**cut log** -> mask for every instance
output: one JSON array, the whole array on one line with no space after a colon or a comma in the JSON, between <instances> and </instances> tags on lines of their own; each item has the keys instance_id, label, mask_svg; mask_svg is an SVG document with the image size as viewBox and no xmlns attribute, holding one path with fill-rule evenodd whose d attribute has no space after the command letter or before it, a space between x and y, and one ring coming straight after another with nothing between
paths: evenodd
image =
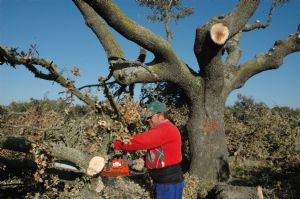
<instances>
[{"instance_id":1,"label":"cut log","mask_svg":"<svg viewBox=\"0 0 300 199\"><path fill-rule=\"evenodd\" d=\"M101 172L102 169L104 168L105 162L104 158L103 158L99 156L96 156L92 158L89 163L87 170L87 175L92 176L93 176Z\"/></svg>"},{"instance_id":2,"label":"cut log","mask_svg":"<svg viewBox=\"0 0 300 199\"><path fill-rule=\"evenodd\" d=\"M210 36L213 42L219 45L223 45L225 43L229 36L229 29L222 23L217 23L213 25L210 30Z\"/></svg>"},{"instance_id":3,"label":"cut log","mask_svg":"<svg viewBox=\"0 0 300 199\"><path fill-rule=\"evenodd\" d=\"M210 192L207 198L208 199L263 199L263 195L261 186L255 187L235 186L228 185L216 185Z\"/></svg>"},{"instance_id":4,"label":"cut log","mask_svg":"<svg viewBox=\"0 0 300 199\"><path fill-rule=\"evenodd\" d=\"M90 155L73 148L62 146L64 145L59 145L57 144L44 142L43 144L47 146L49 151L50 151L52 156L62 160L67 160L72 162L79 166L80 170L80 172L85 172L86 170L87 164L91 157ZM0 135L0 149L7 149L9 150L23 152L28 153L32 147L32 143L24 137L16 136L4 136Z\"/></svg>"}]
</instances>

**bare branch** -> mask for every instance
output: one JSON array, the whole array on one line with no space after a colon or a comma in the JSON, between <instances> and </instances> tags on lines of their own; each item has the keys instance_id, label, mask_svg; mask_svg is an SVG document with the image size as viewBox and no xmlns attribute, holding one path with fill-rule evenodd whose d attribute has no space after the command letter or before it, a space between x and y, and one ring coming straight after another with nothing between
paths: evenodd
<instances>
[{"instance_id":1,"label":"bare branch","mask_svg":"<svg viewBox=\"0 0 300 199\"><path fill-rule=\"evenodd\" d=\"M140 51L139 55L137 59L137 62L142 63L144 63L146 58L147 50L141 47L140 46ZM123 93L126 92L126 87L128 87L124 84L121 84L120 88L113 94L114 97L119 96ZM133 83L129 85L129 90L128 88L131 97L135 96L134 95L134 90L135 84Z\"/></svg>"},{"instance_id":2,"label":"bare branch","mask_svg":"<svg viewBox=\"0 0 300 199\"><path fill-rule=\"evenodd\" d=\"M178 67L181 63L181 62L173 51L168 42L165 41L160 37L153 33L149 30L137 24L122 13L116 5L110 1L103 1L85 0L85 2L91 6L89 7L84 3L80 0L76 0L75 2L90 25L94 32L98 34L102 44L107 42L108 47L110 39L108 39L104 36L108 30L102 21L97 17L95 12L91 11L91 7L112 27L121 34L128 39L136 43L140 46L154 53L155 57L159 60L166 60L174 63L170 66L173 68ZM134 75L132 68L136 72L137 66L141 66L149 72L148 67L140 62L132 61L127 61L123 58L123 54L117 53L116 56L110 56L109 61L111 69L115 78L119 82L123 84L126 82L133 82L130 80L128 81L123 79L129 76L124 76L122 75L130 70L131 75ZM145 81L138 77L138 82L159 81L157 78L152 78L158 76L156 73L162 74L160 67L157 67L155 71L151 71ZM115 48L110 46L109 49L112 49L112 53ZM95 29L99 26L103 27L98 30ZM142 74L143 78L146 74ZM105 30L106 32L100 32ZM109 31L108 34L112 34ZM119 49L117 46L117 50Z\"/></svg>"},{"instance_id":3,"label":"bare branch","mask_svg":"<svg viewBox=\"0 0 300 199\"><path fill-rule=\"evenodd\" d=\"M89 84L91 85L87 85L79 87L78 90L81 90L85 88L97 87L101 87L100 86L99 84Z\"/></svg>"},{"instance_id":4,"label":"bare branch","mask_svg":"<svg viewBox=\"0 0 300 199\"><path fill-rule=\"evenodd\" d=\"M241 56L241 51L239 47L240 40L242 35L241 31L240 33L237 34L228 41L226 46L225 48L226 52L227 50L228 56L226 60L226 65L229 66L227 65L237 66L239 60Z\"/></svg>"},{"instance_id":5,"label":"bare branch","mask_svg":"<svg viewBox=\"0 0 300 199\"><path fill-rule=\"evenodd\" d=\"M118 82L122 84L141 83L164 81L170 81L175 83L182 82L188 89L189 83L185 81L192 75L186 65L177 56L168 42L144 27L136 23L125 15L117 6L117 5L110 0L85 0L105 21L110 26L126 38L134 42L145 49L153 53L155 57L152 63L145 65L136 61L126 61L121 57L111 57L109 61L113 72L113 75ZM167 74L171 69L174 73L173 75Z\"/></svg>"},{"instance_id":6,"label":"bare branch","mask_svg":"<svg viewBox=\"0 0 300 199\"><path fill-rule=\"evenodd\" d=\"M29 56L26 54L22 53L18 53L15 48L10 48L0 45L0 61L2 64L5 63L9 64L12 66L19 65L23 65L35 75L36 77L47 80L52 80L54 81L57 77L56 73L55 75L56 70L56 66L51 62L47 60L43 59L39 59ZM43 67L49 71L49 74L46 74L41 71L40 71L33 65L39 65Z\"/></svg>"},{"instance_id":7,"label":"bare branch","mask_svg":"<svg viewBox=\"0 0 300 199\"><path fill-rule=\"evenodd\" d=\"M121 84L120 88L112 95L115 97L119 96L126 91L126 89L127 85L123 84Z\"/></svg>"},{"instance_id":8,"label":"bare branch","mask_svg":"<svg viewBox=\"0 0 300 199\"><path fill-rule=\"evenodd\" d=\"M284 58L288 55L292 53L300 51L300 32L295 33L297 34L290 35L287 39L283 40L276 41L273 47L266 53L257 55L254 59L250 60L243 64L241 64L238 70L235 75L231 80L231 89L235 89L240 87L251 77L259 73L267 70L276 69L282 65L283 61Z\"/></svg>"},{"instance_id":9,"label":"bare branch","mask_svg":"<svg viewBox=\"0 0 300 199\"><path fill-rule=\"evenodd\" d=\"M96 102L91 98L88 96L84 94L74 87L73 83L74 82L68 79L67 79L57 71L57 65L52 62L54 61L48 61L48 60L31 57L24 56L16 51L15 49L5 47L5 46L0 45L0 62L9 64L13 66L18 65L23 65L28 69L37 77L42 79L54 81L56 82L65 88L81 100L83 101L94 109L95 109ZM46 69L50 73L46 74L40 71L38 71L34 65L38 65ZM96 110L101 112L98 108Z\"/></svg>"},{"instance_id":10,"label":"bare branch","mask_svg":"<svg viewBox=\"0 0 300 199\"><path fill-rule=\"evenodd\" d=\"M98 15L91 6L82 0L73 0L73 1L77 7L79 9L85 20L86 24L95 34L104 48L108 58L113 57L117 57L124 58L124 54L121 47L115 39L114 37L106 25L106 24Z\"/></svg>"},{"instance_id":11,"label":"bare branch","mask_svg":"<svg viewBox=\"0 0 300 199\"><path fill-rule=\"evenodd\" d=\"M250 24L246 24L243 30L243 32L246 32L251 31L255 29L264 29L266 28L271 24L272 20L272 14L275 7L275 3L273 2L269 11L268 18L267 22L264 25L261 21L257 20L256 19L255 23Z\"/></svg>"},{"instance_id":12,"label":"bare branch","mask_svg":"<svg viewBox=\"0 0 300 199\"><path fill-rule=\"evenodd\" d=\"M126 38L132 41L146 49L152 52L154 55L167 60L171 58L168 57L174 57L174 54L171 49L168 42L167 42L149 30L142 26L136 23L127 17L112 1L108 0L97 1L95 0L85 0L107 23Z\"/></svg>"},{"instance_id":13,"label":"bare branch","mask_svg":"<svg viewBox=\"0 0 300 199\"><path fill-rule=\"evenodd\" d=\"M122 114L121 114L119 109L116 103L113 98L113 96L109 90L109 89L106 84L105 81L101 81L101 78L99 81L100 85L102 85L104 89L104 94L110 103L116 114L117 114L118 118L122 117Z\"/></svg>"},{"instance_id":14,"label":"bare branch","mask_svg":"<svg viewBox=\"0 0 300 199\"><path fill-rule=\"evenodd\" d=\"M230 85L230 81L233 77L238 69L238 66L237 66L242 53L239 47L240 40L242 35L242 32L241 32L237 34L228 41L226 46L225 49L226 50L228 54L224 67L224 85L225 89L222 90L227 92L228 90L227 86Z\"/></svg>"}]
</instances>

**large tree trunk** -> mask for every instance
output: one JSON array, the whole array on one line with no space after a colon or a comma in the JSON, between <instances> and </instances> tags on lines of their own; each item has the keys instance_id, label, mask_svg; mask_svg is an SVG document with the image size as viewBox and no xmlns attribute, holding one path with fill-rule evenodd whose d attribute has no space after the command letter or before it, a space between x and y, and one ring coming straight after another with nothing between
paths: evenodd
<instances>
[{"instance_id":1,"label":"large tree trunk","mask_svg":"<svg viewBox=\"0 0 300 199\"><path fill-rule=\"evenodd\" d=\"M192 158L190 168L190 173L202 179L209 180L215 182L226 181L229 177L228 154L225 137L224 120L224 103L215 101L214 103L202 103L206 106L199 106L200 103L194 102L192 105L190 119L187 126L189 134L191 145L191 150Z\"/></svg>"}]
</instances>

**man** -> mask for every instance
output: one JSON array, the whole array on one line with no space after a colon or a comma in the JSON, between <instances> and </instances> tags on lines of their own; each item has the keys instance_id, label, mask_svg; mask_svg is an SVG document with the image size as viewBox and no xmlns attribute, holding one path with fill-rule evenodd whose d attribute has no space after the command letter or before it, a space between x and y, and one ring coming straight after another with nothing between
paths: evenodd
<instances>
[{"instance_id":1,"label":"man","mask_svg":"<svg viewBox=\"0 0 300 199\"><path fill-rule=\"evenodd\" d=\"M139 150L147 150L145 162L150 175L154 183L153 187L155 199L181 199L184 186L183 176L180 164L182 160L181 145L181 137L178 128L167 119L165 117L165 113L167 110L166 105L157 101L155 101L147 105L147 120L150 125L150 129L143 133L132 136L130 143L125 144L118 140L114 141L113 144L114 148L118 150L132 151Z\"/></svg>"}]
</instances>

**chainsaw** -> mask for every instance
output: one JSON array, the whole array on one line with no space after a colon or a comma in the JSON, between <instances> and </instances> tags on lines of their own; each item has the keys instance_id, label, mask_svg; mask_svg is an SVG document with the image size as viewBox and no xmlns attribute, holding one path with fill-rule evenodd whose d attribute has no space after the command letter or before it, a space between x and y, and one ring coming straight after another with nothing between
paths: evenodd
<instances>
[{"instance_id":1,"label":"chainsaw","mask_svg":"<svg viewBox=\"0 0 300 199\"><path fill-rule=\"evenodd\" d=\"M100 174L100 176L107 177L116 177L121 176L119 177L131 176L142 175L146 173L145 169L144 168L141 172L133 168L133 161L127 159L123 152L121 153L115 153L114 149L110 147L109 146L108 153L109 157L107 161L103 167L103 165L99 168L95 168L96 172L95 174L101 173ZM78 173L86 173L85 171L72 162L71 161L61 160L56 160L52 165L51 167L54 168L61 170L73 172ZM94 165L102 165L98 163L100 160L104 162L104 160L102 157L96 156L99 159L92 158L92 160L99 161Z\"/></svg>"},{"instance_id":2,"label":"chainsaw","mask_svg":"<svg viewBox=\"0 0 300 199\"><path fill-rule=\"evenodd\" d=\"M133 163L132 161L127 159L123 152L120 154L116 154L114 149L111 147L109 147L108 154L109 154L109 158L103 169L100 173L101 176L109 177L128 176L132 176L145 174L145 170L141 171L134 170L132 167Z\"/></svg>"}]
</instances>

